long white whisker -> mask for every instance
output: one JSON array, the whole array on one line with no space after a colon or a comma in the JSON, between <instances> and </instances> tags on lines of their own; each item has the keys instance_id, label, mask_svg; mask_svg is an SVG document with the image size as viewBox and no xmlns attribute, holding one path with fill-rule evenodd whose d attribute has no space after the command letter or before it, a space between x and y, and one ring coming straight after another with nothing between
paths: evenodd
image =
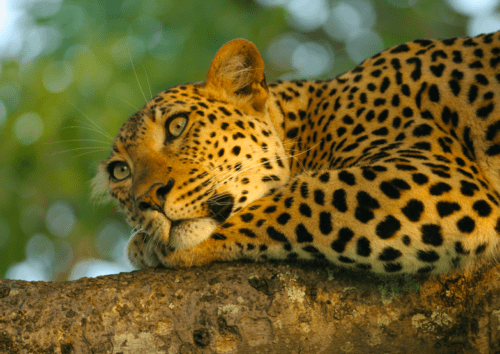
<instances>
[{"instance_id":1,"label":"long white whisker","mask_svg":"<svg viewBox=\"0 0 500 354\"><path fill-rule=\"evenodd\" d=\"M108 134L103 132L99 130L97 130L93 127L81 126L68 126L66 127L62 127L61 130L66 129L75 128L87 130L97 133L101 134L107 138L111 141L113 141L113 137L112 139Z\"/></svg>"},{"instance_id":2,"label":"long white whisker","mask_svg":"<svg viewBox=\"0 0 500 354\"><path fill-rule=\"evenodd\" d=\"M96 123L91 119L80 109L75 105L73 103L69 102L72 106L76 109L100 132L111 140L113 140L113 138Z\"/></svg>"},{"instance_id":3,"label":"long white whisker","mask_svg":"<svg viewBox=\"0 0 500 354\"><path fill-rule=\"evenodd\" d=\"M150 94L151 100L153 97L153 96L150 83L148 75L145 67L143 63L141 63L141 65L144 71L146 78Z\"/></svg>"},{"instance_id":4,"label":"long white whisker","mask_svg":"<svg viewBox=\"0 0 500 354\"><path fill-rule=\"evenodd\" d=\"M147 103L148 101L143 90L141 85L136 71L135 66L132 59L129 44L128 46L128 42L127 44L127 48L129 56L133 70L134 73L139 87L145 101Z\"/></svg>"}]
</instances>

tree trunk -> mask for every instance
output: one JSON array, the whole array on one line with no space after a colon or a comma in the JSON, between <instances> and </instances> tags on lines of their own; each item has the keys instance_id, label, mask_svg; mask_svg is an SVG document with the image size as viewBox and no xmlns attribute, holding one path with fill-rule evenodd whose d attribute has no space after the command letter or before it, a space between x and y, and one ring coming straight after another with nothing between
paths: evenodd
<instances>
[{"instance_id":1,"label":"tree trunk","mask_svg":"<svg viewBox=\"0 0 500 354\"><path fill-rule=\"evenodd\" d=\"M500 350L500 267L484 267L472 273L422 279L414 277L382 277L338 269L305 265L233 263L181 270L148 269L130 273L66 282L32 282L0 280L0 353L9 353L276 353L494 353Z\"/></svg>"}]
</instances>

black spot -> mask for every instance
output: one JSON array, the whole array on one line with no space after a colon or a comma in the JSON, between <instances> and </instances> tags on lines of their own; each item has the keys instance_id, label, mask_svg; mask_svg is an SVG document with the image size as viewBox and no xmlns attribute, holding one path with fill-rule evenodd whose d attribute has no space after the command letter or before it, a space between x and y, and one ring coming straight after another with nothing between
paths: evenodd
<instances>
[{"instance_id":1,"label":"black spot","mask_svg":"<svg viewBox=\"0 0 500 354\"><path fill-rule=\"evenodd\" d=\"M301 196L304 198L308 198L309 193L308 188L308 184L305 182L301 184L300 190Z\"/></svg>"},{"instance_id":2,"label":"black spot","mask_svg":"<svg viewBox=\"0 0 500 354\"><path fill-rule=\"evenodd\" d=\"M376 209L380 207L380 206L379 202L368 193L364 191L361 191L357 193L356 197L359 204L361 206L371 209Z\"/></svg>"},{"instance_id":3,"label":"black spot","mask_svg":"<svg viewBox=\"0 0 500 354\"><path fill-rule=\"evenodd\" d=\"M298 224L295 230L295 231L297 238L297 242L301 243L306 242L311 242L313 241L313 237L311 233L309 233L305 226L301 223L299 224Z\"/></svg>"},{"instance_id":4,"label":"black spot","mask_svg":"<svg viewBox=\"0 0 500 354\"><path fill-rule=\"evenodd\" d=\"M492 111L493 111L494 107L493 103L491 103L486 106L477 109L476 114L479 118L484 119L486 119Z\"/></svg>"},{"instance_id":5,"label":"black spot","mask_svg":"<svg viewBox=\"0 0 500 354\"><path fill-rule=\"evenodd\" d=\"M467 255L471 252L468 251L465 251L461 242L460 243L459 241L455 243L455 251L458 253L456 254Z\"/></svg>"},{"instance_id":6,"label":"black spot","mask_svg":"<svg viewBox=\"0 0 500 354\"><path fill-rule=\"evenodd\" d=\"M461 180L461 193L466 196L473 196L475 192L475 191L479 191L479 189L477 185L473 183L465 181L466 180Z\"/></svg>"},{"instance_id":7,"label":"black spot","mask_svg":"<svg viewBox=\"0 0 500 354\"><path fill-rule=\"evenodd\" d=\"M271 226L272 227L268 227L266 231L267 231L268 236L272 239L279 242L288 243L288 240L284 234L276 230L275 228Z\"/></svg>"},{"instance_id":8,"label":"black spot","mask_svg":"<svg viewBox=\"0 0 500 354\"><path fill-rule=\"evenodd\" d=\"M367 168L364 168L362 174L362 175L366 180L373 181L376 177L377 176L374 172Z\"/></svg>"},{"instance_id":9,"label":"black spot","mask_svg":"<svg viewBox=\"0 0 500 354\"><path fill-rule=\"evenodd\" d=\"M415 171L418 169L414 166L410 165L397 164L396 167L397 170L402 171Z\"/></svg>"},{"instance_id":10,"label":"black spot","mask_svg":"<svg viewBox=\"0 0 500 354\"><path fill-rule=\"evenodd\" d=\"M476 201L473 205L473 209L477 212L479 216L485 217L489 216L492 210L491 206L485 201L483 200L478 200L480 201Z\"/></svg>"},{"instance_id":11,"label":"black spot","mask_svg":"<svg viewBox=\"0 0 500 354\"><path fill-rule=\"evenodd\" d=\"M376 130L371 133L374 135L379 136L383 136L388 135L389 132L387 128L386 127L382 127L382 128Z\"/></svg>"},{"instance_id":12,"label":"black spot","mask_svg":"<svg viewBox=\"0 0 500 354\"><path fill-rule=\"evenodd\" d=\"M442 218L450 215L456 211L459 211L461 208L459 204L455 202L449 202L439 201L436 206L438 213L440 216Z\"/></svg>"},{"instance_id":13,"label":"black spot","mask_svg":"<svg viewBox=\"0 0 500 354\"><path fill-rule=\"evenodd\" d=\"M218 233L215 233L211 235L211 238L217 240L225 240L227 239L226 236L223 235Z\"/></svg>"},{"instance_id":14,"label":"black spot","mask_svg":"<svg viewBox=\"0 0 500 354\"><path fill-rule=\"evenodd\" d=\"M290 220L291 216L290 214L286 213L281 213L277 218L277 222L282 225L284 225Z\"/></svg>"},{"instance_id":15,"label":"black spot","mask_svg":"<svg viewBox=\"0 0 500 354\"><path fill-rule=\"evenodd\" d=\"M438 261L439 259L440 258L438 253L432 250L428 251L419 250L417 253L417 255L418 259L424 262L430 263Z\"/></svg>"},{"instance_id":16,"label":"black spot","mask_svg":"<svg viewBox=\"0 0 500 354\"><path fill-rule=\"evenodd\" d=\"M384 78L380 87L380 92L383 93L385 92L390 85L390 81L388 77L384 77Z\"/></svg>"},{"instance_id":17,"label":"black spot","mask_svg":"<svg viewBox=\"0 0 500 354\"><path fill-rule=\"evenodd\" d=\"M420 79L422 73L421 72L422 63L420 59L416 57L412 57L408 59L405 61L409 64L415 64L415 69L413 70L411 74L411 79L412 77L413 81L416 81Z\"/></svg>"},{"instance_id":18,"label":"black spot","mask_svg":"<svg viewBox=\"0 0 500 354\"><path fill-rule=\"evenodd\" d=\"M332 222L332 218L330 213L328 212L321 212L319 216L319 228L321 233L325 235L327 235L331 233L333 229Z\"/></svg>"},{"instance_id":19,"label":"black spot","mask_svg":"<svg viewBox=\"0 0 500 354\"><path fill-rule=\"evenodd\" d=\"M386 247L380 254L378 258L379 260L384 261L393 261L402 256L402 253L398 250L394 248L390 247Z\"/></svg>"},{"instance_id":20,"label":"black spot","mask_svg":"<svg viewBox=\"0 0 500 354\"><path fill-rule=\"evenodd\" d=\"M299 128L297 127L295 128L293 128L287 131L287 135L286 133L287 138L293 139L297 137L299 130Z\"/></svg>"},{"instance_id":21,"label":"black spot","mask_svg":"<svg viewBox=\"0 0 500 354\"><path fill-rule=\"evenodd\" d=\"M470 233L474 230L475 226L475 223L473 219L467 216L465 216L457 222L457 226L461 232L466 233Z\"/></svg>"},{"instance_id":22,"label":"black spot","mask_svg":"<svg viewBox=\"0 0 500 354\"><path fill-rule=\"evenodd\" d=\"M410 49L407 44L402 44L398 46L393 48L394 49L390 50L390 53L396 53L409 52L410 50Z\"/></svg>"},{"instance_id":23,"label":"black spot","mask_svg":"<svg viewBox=\"0 0 500 354\"><path fill-rule=\"evenodd\" d=\"M468 95L469 103L473 103L477 97L478 95L478 87L475 85L471 85L469 89Z\"/></svg>"},{"instance_id":24,"label":"black spot","mask_svg":"<svg viewBox=\"0 0 500 354\"><path fill-rule=\"evenodd\" d=\"M450 80L448 83L451 90L454 95L456 96L460 93L461 89L459 82L456 80Z\"/></svg>"},{"instance_id":25,"label":"black spot","mask_svg":"<svg viewBox=\"0 0 500 354\"><path fill-rule=\"evenodd\" d=\"M337 210L341 212L347 212L346 194L345 190L341 189L337 189L339 190L334 191L333 195L332 206L334 206Z\"/></svg>"},{"instance_id":26,"label":"black spot","mask_svg":"<svg viewBox=\"0 0 500 354\"><path fill-rule=\"evenodd\" d=\"M339 180L351 186L355 185L355 177L352 173L345 171L341 171L338 175Z\"/></svg>"},{"instance_id":27,"label":"black spot","mask_svg":"<svg viewBox=\"0 0 500 354\"><path fill-rule=\"evenodd\" d=\"M385 219L376 226L376 233L380 238L385 239L391 238L401 227L401 223L396 218L391 215L387 215Z\"/></svg>"},{"instance_id":28,"label":"black spot","mask_svg":"<svg viewBox=\"0 0 500 354\"><path fill-rule=\"evenodd\" d=\"M252 238L256 238L257 236L252 230L244 228L242 228L238 230L241 234L245 235Z\"/></svg>"},{"instance_id":29,"label":"black spot","mask_svg":"<svg viewBox=\"0 0 500 354\"><path fill-rule=\"evenodd\" d=\"M422 267L417 270L417 273L420 274L427 274L433 271L436 267L434 266L424 266L426 267Z\"/></svg>"},{"instance_id":30,"label":"black spot","mask_svg":"<svg viewBox=\"0 0 500 354\"><path fill-rule=\"evenodd\" d=\"M306 204L305 203L301 203L299 207L299 212L303 215L307 217L311 217L312 213L312 211L310 207Z\"/></svg>"},{"instance_id":31,"label":"black spot","mask_svg":"<svg viewBox=\"0 0 500 354\"><path fill-rule=\"evenodd\" d=\"M480 245L476 248L475 253L477 255L478 255L484 252L487 246L488 245L484 243Z\"/></svg>"},{"instance_id":32,"label":"black spot","mask_svg":"<svg viewBox=\"0 0 500 354\"><path fill-rule=\"evenodd\" d=\"M309 246L302 247L302 250L306 251L306 252L318 254L320 253L318 249L315 247L311 245L307 245Z\"/></svg>"},{"instance_id":33,"label":"black spot","mask_svg":"<svg viewBox=\"0 0 500 354\"><path fill-rule=\"evenodd\" d=\"M411 240L409 236L408 235L404 235L402 238L402 241L404 245L409 246L411 244Z\"/></svg>"},{"instance_id":34,"label":"black spot","mask_svg":"<svg viewBox=\"0 0 500 354\"><path fill-rule=\"evenodd\" d=\"M234 146L232 150L232 153L236 156L238 156L241 150L242 149L238 146Z\"/></svg>"},{"instance_id":35,"label":"black spot","mask_svg":"<svg viewBox=\"0 0 500 354\"><path fill-rule=\"evenodd\" d=\"M261 178L263 179L260 179L264 182L276 181L280 181L280 178L278 176L274 175L267 175Z\"/></svg>"},{"instance_id":36,"label":"black spot","mask_svg":"<svg viewBox=\"0 0 500 354\"><path fill-rule=\"evenodd\" d=\"M254 215L250 213L247 213L240 215L241 220L248 223L249 222L253 219Z\"/></svg>"},{"instance_id":37,"label":"black spot","mask_svg":"<svg viewBox=\"0 0 500 354\"><path fill-rule=\"evenodd\" d=\"M337 239L331 243L331 248L338 253L342 253L345 249L346 244L352 239L354 235L353 231L348 228L344 227L339 230Z\"/></svg>"},{"instance_id":38,"label":"black spot","mask_svg":"<svg viewBox=\"0 0 500 354\"><path fill-rule=\"evenodd\" d=\"M377 118L378 122L382 123L383 122L388 118L389 113L390 112L386 109L382 111Z\"/></svg>"},{"instance_id":39,"label":"black spot","mask_svg":"<svg viewBox=\"0 0 500 354\"><path fill-rule=\"evenodd\" d=\"M276 211L277 207L273 205L271 206L270 206L263 210L264 213L272 213Z\"/></svg>"},{"instance_id":40,"label":"black spot","mask_svg":"<svg viewBox=\"0 0 500 354\"><path fill-rule=\"evenodd\" d=\"M326 172L322 174L319 177L320 181L324 183L328 182L330 180L330 176L328 172Z\"/></svg>"},{"instance_id":41,"label":"black spot","mask_svg":"<svg viewBox=\"0 0 500 354\"><path fill-rule=\"evenodd\" d=\"M385 264L384 265L384 270L389 273L397 272L403 269L402 265L399 263L387 263Z\"/></svg>"},{"instance_id":42,"label":"black spot","mask_svg":"<svg viewBox=\"0 0 500 354\"><path fill-rule=\"evenodd\" d=\"M427 225L422 225L421 230L423 243L435 246L440 246L443 242L443 238L441 234L441 226L433 224L425 224Z\"/></svg>"},{"instance_id":43,"label":"black spot","mask_svg":"<svg viewBox=\"0 0 500 354\"><path fill-rule=\"evenodd\" d=\"M408 118L412 117L413 115L413 110L409 107L405 107L402 112L405 117Z\"/></svg>"},{"instance_id":44,"label":"black spot","mask_svg":"<svg viewBox=\"0 0 500 354\"><path fill-rule=\"evenodd\" d=\"M421 173L416 173L412 175L412 178L414 182L420 185L426 184L428 181L428 177L425 175Z\"/></svg>"},{"instance_id":45,"label":"black spot","mask_svg":"<svg viewBox=\"0 0 500 354\"><path fill-rule=\"evenodd\" d=\"M360 222L365 223L366 223L371 220L375 217L373 211L363 206L358 206L355 210L355 218L359 220Z\"/></svg>"},{"instance_id":46,"label":"black spot","mask_svg":"<svg viewBox=\"0 0 500 354\"><path fill-rule=\"evenodd\" d=\"M442 64L440 64L436 66L431 65L430 68L431 72L437 77L441 77L443 72L445 68L445 65L441 63Z\"/></svg>"},{"instance_id":47,"label":"black spot","mask_svg":"<svg viewBox=\"0 0 500 354\"><path fill-rule=\"evenodd\" d=\"M370 241L365 237L361 237L357 240L356 249L356 254L360 256L367 257L371 254L371 252Z\"/></svg>"},{"instance_id":48,"label":"black spot","mask_svg":"<svg viewBox=\"0 0 500 354\"><path fill-rule=\"evenodd\" d=\"M430 189L430 194L432 195L439 196L443 194L444 193L448 192L453 188L447 184L443 182L439 182L439 183L432 185Z\"/></svg>"},{"instance_id":49,"label":"black spot","mask_svg":"<svg viewBox=\"0 0 500 354\"><path fill-rule=\"evenodd\" d=\"M439 102L440 98L438 87L434 84L429 87L428 95L429 93L429 99L433 102Z\"/></svg>"},{"instance_id":50,"label":"black spot","mask_svg":"<svg viewBox=\"0 0 500 354\"><path fill-rule=\"evenodd\" d=\"M352 259L348 257L343 256L339 256L338 259L340 262L345 263L355 263L355 260Z\"/></svg>"},{"instance_id":51,"label":"black spot","mask_svg":"<svg viewBox=\"0 0 500 354\"><path fill-rule=\"evenodd\" d=\"M427 124L422 124L418 126L413 130L413 136L417 137L421 137L430 135L433 129L432 127Z\"/></svg>"},{"instance_id":52,"label":"black spot","mask_svg":"<svg viewBox=\"0 0 500 354\"><path fill-rule=\"evenodd\" d=\"M314 192L314 201L319 205L324 205L324 199L325 195L323 191L318 189L317 188Z\"/></svg>"},{"instance_id":53,"label":"black spot","mask_svg":"<svg viewBox=\"0 0 500 354\"><path fill-rule=\"evenodd\" d=\"M397 178L390 181L385 181L380 184L380 188L383 193L388 197L392 199L399 199L401 195L399 190L406 190L410 189L410 185L403 180Z\"/></svg>"},{"instance_id":54,"label":"black spot","mask_svg":"<svg viewBox=\"0 0 500 354\"><path fill-rule=\"evenodd\" d=\"M422 214L424 210L424 204L420 201L415 199L411 199L406 205L405 207L401 209L403 213L409 220L414 222L419 221Z\"/></svg>"}]
</instances>

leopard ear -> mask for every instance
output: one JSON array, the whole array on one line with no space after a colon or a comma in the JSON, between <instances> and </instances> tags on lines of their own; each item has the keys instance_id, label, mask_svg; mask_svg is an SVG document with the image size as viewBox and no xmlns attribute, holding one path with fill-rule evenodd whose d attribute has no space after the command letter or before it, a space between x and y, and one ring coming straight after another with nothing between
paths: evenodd
<instances>
[{"instance_id":1,"label":"leopard ear","mask_svg":"<svg viewBox=\"0 0 500 354\"><path fill-rule=\"evenodd\" d=\"M211 64L206 81L206 88L211 92L224 92L226 98L236 102L240 105L248 105L258 112L264 111L265 106L268 95L268 90L265 79L264 70L264 63L256 47L253 43L243 39L236 39L227 43L221 47L215 56Z\"/></svg>"}]
</instances>

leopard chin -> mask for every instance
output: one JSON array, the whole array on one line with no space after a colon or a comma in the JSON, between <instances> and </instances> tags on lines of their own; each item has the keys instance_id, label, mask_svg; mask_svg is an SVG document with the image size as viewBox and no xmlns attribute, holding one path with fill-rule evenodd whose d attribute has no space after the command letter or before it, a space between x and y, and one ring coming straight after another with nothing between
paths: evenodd
<instances>
[{"instance_id":1,"label":"leopard chin","mask_svg":"<svg viewBox=\"0 0 500 354\"><path fill-rule=\"evenodd\" d=\"M169 245L173 250L190 248L200 243L209 238L218 225L220 223L210 217L202 217L204 218L199 218L176 221L173 222L169 234Z\"/></svg>"}]
</instances>

